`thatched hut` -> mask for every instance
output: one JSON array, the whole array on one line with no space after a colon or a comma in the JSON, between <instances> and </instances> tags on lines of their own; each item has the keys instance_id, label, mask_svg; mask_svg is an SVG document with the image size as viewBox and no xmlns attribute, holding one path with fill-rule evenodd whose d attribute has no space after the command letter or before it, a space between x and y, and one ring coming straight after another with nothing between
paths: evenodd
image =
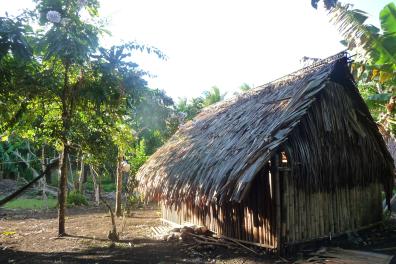
<instances>
[{"instance_id":1,"label":"thatched hut","mask_svg":"<svg viewBox=\"0 0 396 264\"><path fill-rule=\"evenodd\" d=\"M339 54L276 81L256 88L240 96L205 109L193 120L183 125L175 135L151 157L139 171L140 190L145 192L147 198L161 200L163 205L163 218L179 223L190 222L205 226L218 234L273 249L278 249L291 244L338 234L363 227L381 221L382 215L381 190L385 190L386 198L390 198L394 165L376 125L358 91L349 70L346 55Z\"/></svg>"}]
</instances>

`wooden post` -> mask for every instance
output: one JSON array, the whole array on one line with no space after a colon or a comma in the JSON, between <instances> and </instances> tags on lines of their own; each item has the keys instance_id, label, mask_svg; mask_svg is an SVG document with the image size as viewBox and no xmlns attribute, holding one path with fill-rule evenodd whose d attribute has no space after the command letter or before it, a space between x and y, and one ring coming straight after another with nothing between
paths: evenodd
<instances>
[{"instance_id":1,"label":"wooden post","mask_svg":"<svg viewBox=\"0 0 396 264\"><path fill-rule=\"evenodd\" d=\"M279 254L281 253L282 247L282 236L281 229L282 225L281 208L281 188L280 183L282 182L280 179L279 167L280 161L279 153L276 153L273 157L271 161L272 170L273 178L273 192L275 200L276 219L275 223L276 233L276 241L277 241L276 245L278 253Z\"/></svg>"}]
</instances>

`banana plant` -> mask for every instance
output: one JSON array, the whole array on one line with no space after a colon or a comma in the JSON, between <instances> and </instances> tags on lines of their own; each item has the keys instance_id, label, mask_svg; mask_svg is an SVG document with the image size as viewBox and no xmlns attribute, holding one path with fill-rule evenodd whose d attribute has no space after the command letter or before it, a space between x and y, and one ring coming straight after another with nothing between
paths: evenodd
<instances>
[{"instance_id":1,"label":"banana plant","mask_svg":"<svg viewBox=\"0 0 396 264\"><path fill-rule=\"evenodd\" d=\"M396 5L392 3L387 4L380 12L379 16L380 24L380 28L367 23L368 14L362 10L353 9L353 5L337 3L334 7L329 10L330 21L337 27L344 39L343 43L354 57L351 67L351 71L358 83L360 91L372 113L384 127L390 132L396 130L395 115L395 109L396 69Z\"/></svg>"},{"instance_id":2,"label":"banana plant","mask_svg":"<svg viewBox=\"0 0 396 264\"><path fill-rule=\"evenodd\" d=\"M363 82L376 81L382 84L396 81L395 75L396 69L396 5L392 3L387 4L382 10L379 15L381 28L365 23L368 17L367 13L361 10L352 8L352 5L339 3L333 8L329 12L331 22L335 24L345 40L342 42L355 57L351 69L356 79Z\"/></svg>"}]
</instances>

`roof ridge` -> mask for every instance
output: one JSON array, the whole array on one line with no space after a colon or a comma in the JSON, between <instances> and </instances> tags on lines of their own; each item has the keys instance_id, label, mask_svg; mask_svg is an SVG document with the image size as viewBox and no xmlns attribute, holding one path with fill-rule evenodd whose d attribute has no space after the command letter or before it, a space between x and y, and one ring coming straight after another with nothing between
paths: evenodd
<instances>
[{"instance_id":1,"label":"roof ridge","mask_svg":"<svg viewBox=\"0 0 396 264\"><path fill-rule=\"evenodd\" d=\"M295 81L294 77L295 78L298 78L303 76L303 75L311 73L321 67L329 65L329 64L339 60L348 56L348 54L345 50L330 56L312 64L312 65L307 66L299 69L291 73L282 76L276 79L266 83L253 88L253 90L258 90L263 89L271 85L273 85L277 84L281 82Z\"/></svg>"},{"instance_id":2,"label":"roof ridge","mask_svg":"<svg viewBox=\"0 0 396 264\"><path fill-rule=\"evenodd\" d=\"M340 60L348 56L348 54L345 50L330 56L321 60L310 65L299 69L293 72L261 85L255 87L248 91L218 102L209 106L205 107L201 113L204 111L208 111L215 110L220 107L228 105L233 103L241 98L253 96L257 93L266 89L266 88L276 86L274 85L282 86L288 83L296 81L313 72L317 70L330 64ZM280 100L274 100L277 101L282 101ZM285 99L290 99L289 97ZM267 101L263 103L268 103ZM273 100L268 101L272 102Z\"/></svg>"}]
</instances>

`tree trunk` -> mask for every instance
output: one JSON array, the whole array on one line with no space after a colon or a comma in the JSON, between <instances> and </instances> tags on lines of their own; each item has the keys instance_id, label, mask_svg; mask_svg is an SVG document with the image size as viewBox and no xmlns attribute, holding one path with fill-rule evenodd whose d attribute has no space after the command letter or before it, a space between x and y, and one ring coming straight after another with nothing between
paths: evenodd
<instances>
[{"instance_id":1,"label":"tree trunk","mask_svg":"<svg viewBox=\"0 0 396 264\"><path fill-rule=\"evenodd\" d=\"M66 175L67 181L67 190L78 190L78 186L76 189L75 185L76 181L78 184L78 178L74 179L74 172L72 164L73 164L73 160L70 157L71 149L69 145L68 159L67 157L68 170L67 177ZM77 171L77 166L76 169L75 167L76 171Z\"/></svg>"},{"instance_id":2,"label":"tree trunk","mask_svg":"<svg viewBox=\"0 0 396 264\"><path fill-rule=\"evenodd\" d=\"M60 172L58 194L58 201L59 205L58 212L58 236L61 237L66 235L65 228L65 221L66 199L67 194L68 172L68 158L70 164L69 152L70 154L69 135L72 117L72 98L71 91L69 85L69 76L70 62L64 62L64 81L62 94L61 98L62 102L62 130L61 139L63 147L61 158Z\"/></svg>"},{"instance_id":3,"label":"tree trunk","mask_svg":"<svg viewBox=\"0 0 396 264\"><path fill-rule=\"evenodd\" d=\"M45 157L45 146L43 143L42 148L42 168L45 168L47 166L48 162L48 161ZM51 184L52 183L51 174L52 173L48 173L47 175L46 173L45 179L47 184Z\"/></svg>"},{"instance_id":4,"label":"tree trunk","mask_svg":"<svg viewBox=\"0 0 396 264\"><path fill-rule=\"evenodd\" d=\"M123 158L122 160L122 155L119 155L117 159L117 169L116 176L117 180L116 189L116 203L115 212L118 217L122 215L121 209L122 191L122 164Z\"/></svg>"},{"instance_id":5,"label":"tree trunk","mask_svg":"<svg viewBox=\"0 0 396 264\"><path fill-rule=\"evenodd\" d=\"M78 189L80 194L84 194L84 182L85 184L84 178L85 174L84 169L85 168L83 156L81 156L81 170L80 170L78 187L79 187Z\"/></svg>"},{"instance_id":6,"label":"tree trunk","mask_svg":"<svg viewBox=\"0 0 396 264\"><path fill-rule=\"evenodd\" d=\"M59 183L58 198L59 207L58 210L58 236L61 237L65 235L66 235L65 228L65 211L66 207L67 187L67 175L68 173L67 158L70 151L70 148L66 143L63 147L63 151L61 156L60 175Z\"/></svg>"},{"instance_id":7,"label":"tree trunk","mask_svg":"<svg viewBox=\"0 0 396 264\"><path fill-rule=\"evenodd\" d=\"M48 174L49 176L52 174L48 173L41 180L40 178L40 183L42 190L42 199L44 202L45 209L48 210L48 198L46 194L46 189ZM42 167L42 171L44 171L46 167L45 152L45 148L44 143L41 148L41 157L42 161L41 163Z\"/></svg>"},{"instance_id":8,"label":"tree trunk","mask_svg":"<svg viewBox=\"0 0 396 264\"><path fill-rule=\"evenodd\" d=\"M90 168L93 181L94 185L94 189L95 203L98 207L100 204L100 181L99 176L93 168L92 165Z\"/></svg>"}]
</instances>

